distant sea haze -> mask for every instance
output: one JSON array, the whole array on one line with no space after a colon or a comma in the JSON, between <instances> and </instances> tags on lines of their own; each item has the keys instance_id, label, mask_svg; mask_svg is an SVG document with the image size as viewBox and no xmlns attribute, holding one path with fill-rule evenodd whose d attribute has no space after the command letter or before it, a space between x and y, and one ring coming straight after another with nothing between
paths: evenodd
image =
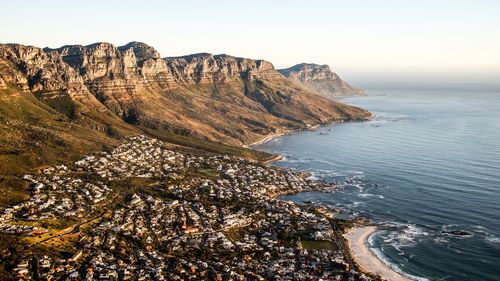
<instances>
[{"instance_id":1,"label":"distant sea haze","mask_svg":"<svg viewBox=\"0 0 500 281\"><path fill-rule=\"evenodd\" d=\"M376 116L373 121L361 123L346 123L321 128L313 132L302 132L272 140L256 148L282 154L284 159L276 164L287 167L311 171L315 177L341 183L343 188L332 193L303 193L285 198L294 201L312 201L316 204L326 204L342 209L344 217L365 217L381 225L384 230L371 237L369 242L375 253L389 265L415 279L428 280L498 280L500 273L500 147L500 91L491 92L480 89L476 91L450 91L426 89L422 91L382 90L368 91L369 96L349 98L342 101L371 110Z\"/></svg>"},{"instance_id":2,"label":"distant sea haze","mask_svg":"<svg viewBox=\"0 0 500 281\"><path fill-rule=\"evenodd\" d=\"M389 90L436 91L449 91L468 92L471 94L478 92L496 92L500 93L500 67L489 69L465 69L461 68L453 69L443 69L422 71L409 69L392 70L376 69L368 71L362 71L358 68L344 71L340 66L339 70L334 68L345 80L358 87L366 89L377 90Z\"/></svg>"},{"instance_id":3,"label":"distant sea haze","mask_svg":"<svg viewBox=\"0 0 500 281\"><path fill-rule=\"evenodd\" d=\"M432 92L441 91L464 92L468 93L475 92L496 92L500 93L500 76L497 82L492 81L482 82L461 82L461 81L445 83L441 82L442 81L433 83L428 81L426 82L413 82L409 81L389 82L381 80L375 81L365 81L355 84L363 87L361 88L369 88L373 91L413 91Z\"/></svg>"}]
</instances>

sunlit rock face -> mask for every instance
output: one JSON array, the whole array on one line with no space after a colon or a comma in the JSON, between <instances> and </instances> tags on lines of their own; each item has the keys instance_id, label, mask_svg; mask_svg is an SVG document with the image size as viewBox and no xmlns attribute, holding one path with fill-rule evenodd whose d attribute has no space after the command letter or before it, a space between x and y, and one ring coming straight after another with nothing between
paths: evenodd
<instances>
[{"instance_id":1,"label":"sunlit rock face","mask_svg":"<svg viewBox=\"0 0 500 281\"><path fill-rule=\"evenodd\" d=\"M162 58L154 48L142 42L131 42L123 46L117 47L109 43L101 42L85 46L79 45L68 45L54 49L12 44L0 44L0 89L13 85L26 92L30 92L56 110L62 111L78 121L82 119L96 127L107 128L101 118L94 117L90 112L97 111L135 125L140 125L156 130L165 130L215 141L236 144L248 143L259 139L268 134L309 127L313 125L348 120L364 120L370 115L367 111L329 100L316 94L316 88L309 87L311 83L315 85L323 81L344 87L344 91L351 88L328 69L305 68L299 72L284 72L290 79L278 72L270 62L224 55L215 55L204 53L178 57Z\"/></svg>"},{"instance_id":2,"label":"sunlit rock face","mask_svg":"<svg viewBox=\"0 0 500 281\"><path fill-rule=\"evenodd\" d=\"M326 65L308 64L302 63L286 69L277 70L290 79L298 82L313 91L321 95L331 99L343 96L350 96L363 95L365 94L363 90L355 88L344 81L335 73L331 71L330 67Z\"/></svg>"}]
</instances>

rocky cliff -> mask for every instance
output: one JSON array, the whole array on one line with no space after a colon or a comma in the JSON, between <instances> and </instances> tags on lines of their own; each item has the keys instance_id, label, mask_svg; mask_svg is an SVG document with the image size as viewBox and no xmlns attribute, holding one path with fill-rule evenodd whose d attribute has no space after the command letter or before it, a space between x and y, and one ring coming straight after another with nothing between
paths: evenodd
<instances>
[{"instance_id":1,"label":"rocky cliff","mask_svg":"<svg viewBox=\"0 0 500 281\"><path fill-rule=\"evenodd\" d=\"M235 57L227 55L196 54L187 56L162 58L154 48L138 41L117 48L110 43L98 43L86 46L70 45L55 49L44 49L16 44L0 44L0 88L17 88L35 97L74 121L105 131L118 121L160 131L168 131L214 141L239 144L255 141L265 135L293 128L300 128L321 123L365 119L370 115L367 111L335 102L321 97L304 87L288 79L277 71L270 62Z\"/></svg>"},{"instance_id":2,"label":"rocky cliff","mask_svg":"<svg viewBox=\"0 0 500 281\"><path fill-rule=\"evenodd\" d=\"M96 110L106 110L87 89L84 79L76 70L65 63L60 56L47 53L40 49L35 47L12 44L0 45L0 77L5 83L9 83L15 85L24 91L30 91L37 94L42 98L49 98L55 95L66 96L83 103Z\"/></svg>"},{"instance_id":3,"label":"rocky cliff","mask_svg":"<svg viewBox=\"0 0 500 281\"><path fill-rule=\"evenodd\" d=\"M365 95L363 90L353 87L341 79L336 73L332 72L329 66L327 65L310 64L302 63L286 69L277 70L290 79L300 83L311 90L323 96L331 99L343 96Z\"/></svg>"}]
</instances>

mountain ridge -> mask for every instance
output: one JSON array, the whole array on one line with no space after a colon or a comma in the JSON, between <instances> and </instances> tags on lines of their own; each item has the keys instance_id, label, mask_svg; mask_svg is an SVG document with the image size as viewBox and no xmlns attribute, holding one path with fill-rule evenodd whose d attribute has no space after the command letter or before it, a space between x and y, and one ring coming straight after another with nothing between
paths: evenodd
<instances>
[{"instance_id":1,"label":"mountain ridge","mask_svg":"<svg viewBox=\"0 0 500 281\"><path fill-rule=\"evenodd\" d=\"M352 96L365 95L364 91L352 86L340 78L338 74L333 72L328 65L324 64L322 65L311 63L301 63L285 69L278 69L279 72L290 79L298 82L307 88L316 93L330 99L335 99L339 97Z\"/></svg>"},{"instance_id":2,"label":"mountain ridge","mask_svg":"<svg viewBox=\"0 0 500 281\"><path fill-rule=\"evenodd\" d=\"M288 79L278 72L270 62L237 57L223 54L217 55L203 53L177 57L162 57L154 48L144 43L134 41L117 47L109 43L101 42L88 45L66 45L59 48L40 48L15 44L0 44L0 62L3 66L0 72L0 86L13 85L36 96L40 100L77 122L92 123L97 127L108 127L107 122L102 120L108 118L157 130L163 130L207 140L232 144L241 144L253 142L267 135L290 129L306 128L313 125L351 120L364 120L371 115L365 110L345 105L319 97L303 86ZM107 118L92 118L93 113Z\"/></svg>"}]
</instances>

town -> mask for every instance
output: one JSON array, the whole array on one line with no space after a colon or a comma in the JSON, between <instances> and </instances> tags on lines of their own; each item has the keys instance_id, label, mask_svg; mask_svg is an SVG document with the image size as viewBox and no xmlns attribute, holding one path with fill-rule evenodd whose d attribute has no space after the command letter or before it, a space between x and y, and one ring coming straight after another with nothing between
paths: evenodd
<instances>
[{"instance_id":1,"label":"town","mask_svg":"<svg viewBox=\"0 0 500 281\"><path fill-rule=\"evenodd\" d=\"M60 165L43 169L37 174L23 176L30 185L30 199L2 210L0 216L0 234L24 238L31 243L22 253L4 255L2 262L7 261L15 280L374 280L357 270L343 244L342 232L335 217L335 210L323 206L301 205L279 199L281 195L307 191L331 191L335 186L313 180L305 173L292 171L255 161L227 155L199 155L178 151L159 140L143 136L134 136L111 151L94 153L68 165ZM45 250L65 237L73 237L69 251ZM64 221L63 226L56 227L49 222Z\"/></svg>"}]
</instances>

